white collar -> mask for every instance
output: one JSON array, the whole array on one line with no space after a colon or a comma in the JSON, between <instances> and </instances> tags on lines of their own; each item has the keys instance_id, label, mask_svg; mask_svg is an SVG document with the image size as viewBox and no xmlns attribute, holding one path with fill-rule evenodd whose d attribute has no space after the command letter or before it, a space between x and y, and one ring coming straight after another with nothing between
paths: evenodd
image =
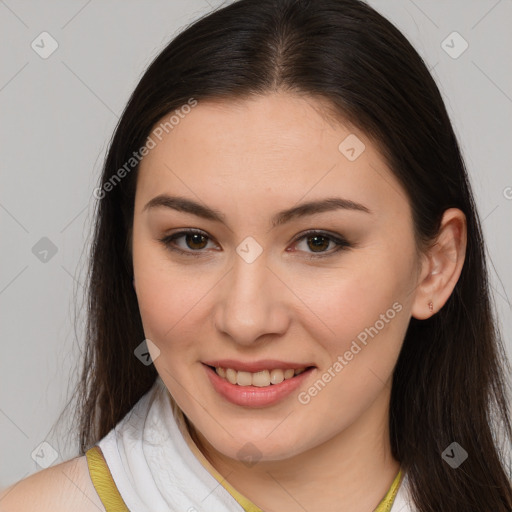
<instances>
[{"instance_id":1,"label":"white collar","mask_svg":"<svg viewBox=\"0 0 512 512\"><path fill-rule=\"evenodd\" d=\"M215 512L243 512L243 508L235 499L200 462L188 445L173 413L168 391L160 376L156 378L155 384L108 434L97 443L102 451L118 490L129 510L140 512L198 512L202 511ZM390 512L411 512L406 495L406 476L405 474Z\"/></svg>"},{"instance_id":2,"label":"white collar","mask_svg":"<svg viewBox=\"0 0 512 512\"><path fill-rule=\"evenodd\" d=\"M234 498L207 470L191 451L182 434L173 415L167 388L158 375L155 384L134 406L130 411L98 444L102 451L118 490L129 509L138 512L190 512L194 511L229 512L243 512L243 508Z\"/></svg>"},{"instance_id":3,"label":"white collar","mask_svg":"<svg viewBox=\"0 0 512 512\"><path fill-rule=\"evenodd\" d=\"M413 509L411 504L412 502L408 492L408 476L406 472L403 477L394 500L392 507L390 512L412 512L416 510Z\"/></svg>"}]
</instances>

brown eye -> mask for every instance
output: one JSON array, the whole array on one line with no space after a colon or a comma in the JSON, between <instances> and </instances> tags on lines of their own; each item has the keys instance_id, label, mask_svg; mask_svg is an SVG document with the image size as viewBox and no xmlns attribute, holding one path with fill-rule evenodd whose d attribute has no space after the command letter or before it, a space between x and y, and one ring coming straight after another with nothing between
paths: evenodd
<instances>
[{"instance_id":1,"label":"brown eye","mask_svg":"<svg viewBox=\"0 0 512 512\"><path fill-rule=\"evenodd\" d=\"M210 239L205 233L194 230L185 230L164 237L159 240L166 248L185 255L194 256L203 256L206 251L202 250L206 248ZM184 243L177 243L179 239L183 239Z\"/></svg>"},{"instance_id":2,"label":"brown eye","mask_svg":"<svg viewBox=\"0 0 512 512\"><path fill-rule=\"evenodd\" d=\"M340 236L336 236L326 233L312 230L303 234L294 242L294 251L298 249L302 252L306 253L306 257L315 258L327 257L332 255L340 250L352 247L352 245L346 240ZM332 250L328 250L331 245ZM303 243L303 247L299 246Z\"/></svg>"},{"instance_id":3,"label":"brown eye","mask_svg":"<svg viewBox=\"0 0 512 512\"><path fill-rule=\"evenodd\" d=\"M299 237L294 243L293 253L297 251L296 247L305 242L305 247L299 248L299 252L305 253L306 257L313 258L327 257L332 255L342 249L353 247L348 241L341 237L322 232L312 230ZM185 230L164 237L159 240L166 248L184 255L198 257L205 255L210 237L203 232L194 230ZM184 239L184 245L176 242L181 239ZM331 245L332 243L332 249L328 250Z\"/></svg>"},{"instance_id":4,"label":"brown eye","mask_svg":"<svg viewBox=\"0 0 512 512\"><path fill-rule=\"evenodd\" d=\"M308 243L308 247L312 249L314 253L315 252L321 252L325 249L327 249L331 240L328 237L315 235L316 236L311 236L307 237Z\"/></svg>"},{"instance_id":5,"label":"brown eye","mask_svg":"<svg viewBox=\"0 0 512 512\"><path fill-rule=\"evenodd\" d=\"M185 235L185 239L187 246L191 249L192 249L196 250L205 248L207 241L207 237L201 234L195 233L191 233L193 234L187 234Z\"/></svg>"}]
</instances>

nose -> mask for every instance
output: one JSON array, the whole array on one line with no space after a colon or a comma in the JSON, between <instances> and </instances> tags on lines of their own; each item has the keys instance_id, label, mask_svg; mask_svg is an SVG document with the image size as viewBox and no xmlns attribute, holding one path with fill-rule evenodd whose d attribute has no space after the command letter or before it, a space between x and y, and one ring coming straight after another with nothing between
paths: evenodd
<instances>
[{"instance_id":1,"label":"nose","mask_svg":"<svg viewBox=\"0 0 512 512\"><path fill-rule=\"evenodd\" d=\"M289 310L286 306L286 287L283 283L269 267L263 253L253 263L248 263L242 258L236 255L233 267L223 280L219 293L214 316L216 328L239 344L249 346L285 333L289 326L290 320Z\"/></svg>"}]
</instances>

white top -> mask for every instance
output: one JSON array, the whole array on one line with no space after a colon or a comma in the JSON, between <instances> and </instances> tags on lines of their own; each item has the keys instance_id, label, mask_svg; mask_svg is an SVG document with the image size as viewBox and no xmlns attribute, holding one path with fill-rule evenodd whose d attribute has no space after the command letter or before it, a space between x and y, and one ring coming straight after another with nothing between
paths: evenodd
<instances>
[{"instance_id":1,"label":"white top","mask_svg":"<svg viewBox=\"0 0 512 512\"><path fill-rule=\"evenodd\" d=\"M118 490L128 509L139 512L243 512L243 508L203 465L190 448L180 429L172 408L168 389L158 375L155 384L134 406L126 416L102 439L97 443L102 451ZM407 475L405 474L390 512L412 512L406 494Z\"/></svg>"}]
</instances>

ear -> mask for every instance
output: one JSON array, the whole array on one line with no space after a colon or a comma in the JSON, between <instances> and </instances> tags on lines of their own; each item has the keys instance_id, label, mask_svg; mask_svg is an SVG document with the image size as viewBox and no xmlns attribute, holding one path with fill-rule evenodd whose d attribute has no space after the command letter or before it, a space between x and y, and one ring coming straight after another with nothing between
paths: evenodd
<instances>
[{"instance_id":1,"label":"ear","mask_svg":"<svg viewBox=\"0 0 512 512\"><path fill-rule=\"evenodd\" d=\"M414 318L421 320L427 319L442 308L450 296L461 274L465 258L467 239L467 228L466 217L460 209L450 208L444 212L438 236L435 243L424 256L411 313ZM433 305L432 312L429 307L431 301Z\"/></svg>"}]
</instances>

